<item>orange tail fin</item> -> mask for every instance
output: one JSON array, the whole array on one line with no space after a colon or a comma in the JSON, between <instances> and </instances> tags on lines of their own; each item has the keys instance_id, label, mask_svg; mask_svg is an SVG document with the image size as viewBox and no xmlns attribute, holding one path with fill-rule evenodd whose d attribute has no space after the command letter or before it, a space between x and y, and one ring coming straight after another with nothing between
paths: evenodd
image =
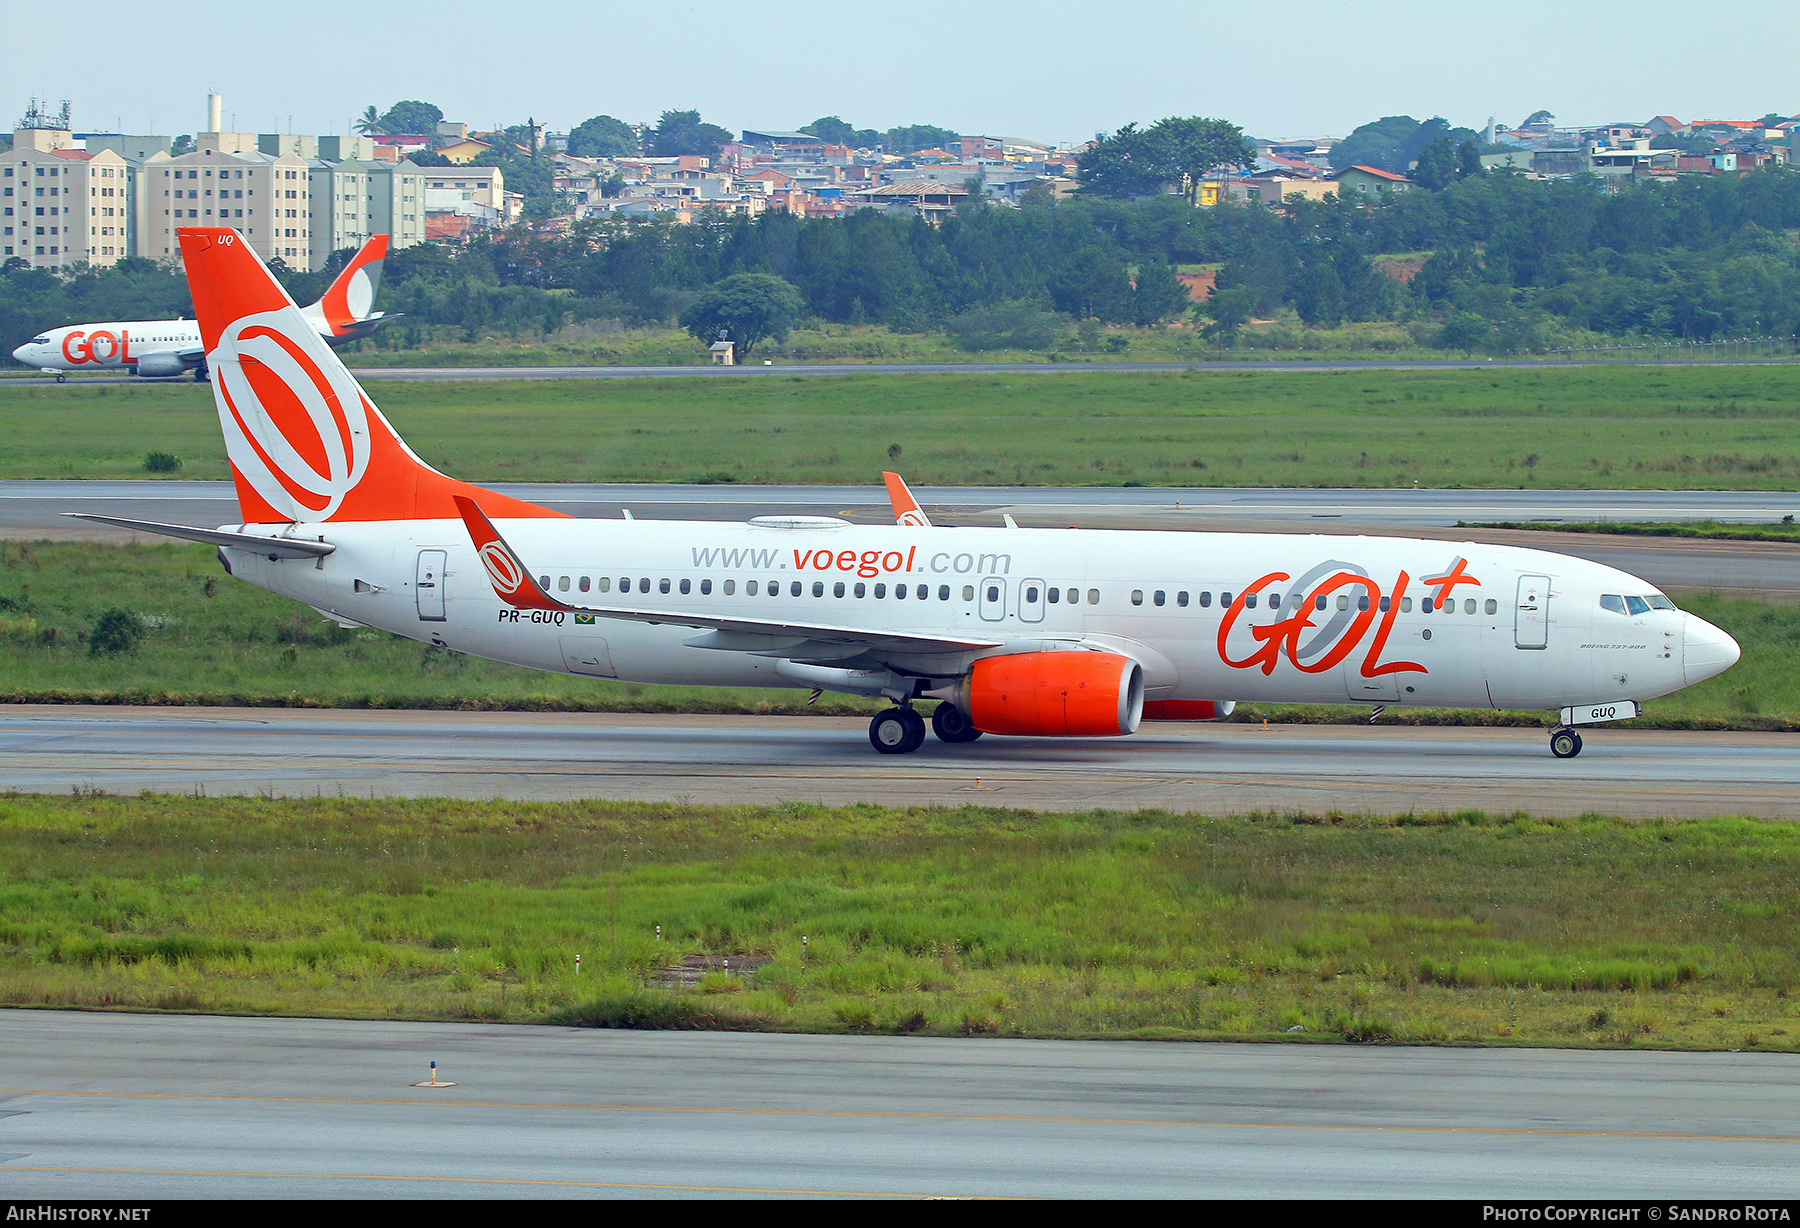
<instances>
[{"instance_id":1,"label":"orange tail fin","mask_svg":"<svg viewBox=\"0 0 1800 1228\"><path fill-rule=\"evenodd\" d=\"M237 231L224 228L183 228L178 234L244 522L251 523L457 519L456 495L480 495L484 505L503 518L562 516L556 512L452 479L431 468L410 450Z\"/></svg>"},{"instance_id":2,"label":"orange tail fin","mask_svg":"<svg viewBox=\"0 0 1800 1228\"><path fill-rule=\"evenodd\" d=\"M379 287L383 266L389 247L389 235L372 235L322 295L317 306L333 336L343 337L369 314Z\"/></svg>"}]
</instances>

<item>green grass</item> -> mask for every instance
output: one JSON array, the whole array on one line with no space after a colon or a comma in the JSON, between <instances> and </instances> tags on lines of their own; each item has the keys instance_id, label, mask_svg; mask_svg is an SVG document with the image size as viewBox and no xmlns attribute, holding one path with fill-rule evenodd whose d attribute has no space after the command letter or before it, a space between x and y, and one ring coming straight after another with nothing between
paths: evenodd
<instances>
[{"instance_id":1,"label":"green grass","mask_svg":"<svg viewBox=\"0 0 1800 1228\"><path fill-rule=\"evenodd\" d=\"M1563 822L1469 814L1385 818L1286 815L1217 820L1153 813L1056 816L988 809L689 808L645 804L51 797L0 796L0 1001L16 1005L840 1032L1199 1038L1253 1037L1408 1042L1795 1049L1800 1027L1794 997L1800 963L1790 938L1800 895L1800 827L1745 819L1635 823L1592 816ZM696 991L658 988L656 971L691 952L772 958L752 979L712 975Z\"/></svg>"},{"instance_id":2,"label":"green grass","mask_svg":"<svg viewBox=\"0 0 1800 1228\"><path fill-rule=\"evenodd\" d=\"M225 575L209 547L176 543L120 546L79 542L0 542L0 702L63 702L673 712L771 712L840 714L875 711L878 701L829 696L809 710L804 691L651 686L542 673L453 653L374 630L343 630L305 607ZM1734 634L1743 646L1744 659L1727 673L1649 704L1639 727L1800 729L1800 605L1690 595L1681 604ZM93 656L85 639L107 609L128 609L150 627L136 652ZM1546 714L1392 709L1381 719L1396 723L1544 723ZM1364 708L1243 705L1238 720L1366 722Z\"/></svg>"},{"instance_id":3,"label":"green grass","mask_svg":"<svg viewBox=\"0 0 1800 1228\"><path fill-rule=\"evenodd\" d=\"M1528 370L1014 375L890 375L702 380L370 384L374 397L421 456L447 472L473 481L731 481L773 483L871 484L896 466L916 485L1115 485L1791 489L1800 483L1800 365L1750 368L1596 368ZM190 384L20 387L0 383L0 478L144 478L146 454L160 451L182 458L181 479L228 476L209 389Z\"/></svg>"},{"instance_id":4,"label":"green grass","mask_svg":"<svg viewBox=\"0 0 1800 1228\"><path fill-rule=\"evenodd\" d=\"M1622 535L1800 543L1800 527L1790 515L1784 522L1769 524L1724 523L1712 520L1701 520L1686 522L1567 522L1544 520L1520 522L1500 522L1469 524L1459 521L1457 527L1471 527Z\"/></svg>"}]
</instances>

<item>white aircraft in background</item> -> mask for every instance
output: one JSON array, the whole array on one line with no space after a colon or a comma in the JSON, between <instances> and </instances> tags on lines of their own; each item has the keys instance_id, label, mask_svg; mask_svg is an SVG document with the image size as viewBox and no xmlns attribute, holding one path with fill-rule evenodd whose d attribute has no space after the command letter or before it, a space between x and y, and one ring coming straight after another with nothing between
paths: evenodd
<instances>
[{"instance_id":1,"label":"white aircraft in background","mask_svg":"<svg viewBox=\"0 0 1800 1228\"><path fill-rule=\"evenodd\" d=\"M201 328L195 319L81 324L50 330L13 350L15 360L56 376L59 383L65 382L69 371L123 369L142 377L177 377L191 370L197 383L208 379ZM367 336L381 324L398 317L370 311L379 286L389 242L387 234L371 236L316 302L298 310L329 344L338 345Z\"/></svg>"},{"instance_id":2,"label":"white aircraft in background","mask_svg":"<svg viewBox=\"0 0 1800 1228\"><path fill-rule=\"evenodd\" d=\"M746 523L577 519L444 476L414 455L235 230L179 231L244 523L211 531L88 514L83 518L215 544L230 574L336 618L542 671L652 683L815 688L892 700L870 723L870 743L884 754L916 751L927 726L914 704L937 700L930 724L942 742L968 742L984 733L1039 736L1132 734L1143 719L1221 720L1237 701L1561 710L1550 750L1563 759L1581 752L1575 725L1638 716L1643 702L1722 672L1740 656L1730 635L1677 607L1651 585L1611 567L1538 550L1384 537L934 527L896 476L887 477L899 524L868 526L820 516L763 516Z\"/></svg>"}]
</instances>

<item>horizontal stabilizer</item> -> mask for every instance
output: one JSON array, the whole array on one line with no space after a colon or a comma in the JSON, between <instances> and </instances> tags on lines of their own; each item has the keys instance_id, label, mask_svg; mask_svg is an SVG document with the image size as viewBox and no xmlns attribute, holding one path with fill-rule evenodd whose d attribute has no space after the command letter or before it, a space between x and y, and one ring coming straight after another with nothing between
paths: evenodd
<instances>
[{"instance_id":1,"label":"horizontal stabilizer","mask_svg":"<svg viewBox=\"0 0 1800 1228\"><path fill-rule=\"evenodd\" d=\"M285 558L316 558L332 554L338 547L328 542L267 536L222 530L207 529L86 513L61 513L67 516L119 527L214 545L246 549L261 554Z\"/></svg>"}]
</instances>

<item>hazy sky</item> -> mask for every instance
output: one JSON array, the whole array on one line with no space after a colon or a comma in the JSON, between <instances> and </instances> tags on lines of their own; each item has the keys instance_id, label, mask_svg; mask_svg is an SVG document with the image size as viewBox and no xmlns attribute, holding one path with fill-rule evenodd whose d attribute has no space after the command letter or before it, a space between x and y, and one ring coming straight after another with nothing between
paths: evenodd
<instances>
[{"instance_id":1,"label":"hazy sky","mask_svg":"<svg viewBox=\"0 0 1800 1228\"><path fill-rule=\"evenodd\" d=\"M66 13L81 35L17 23L1 104L18 117L32 96L73 100L76 129L180 134L204 127L206 92L223 92L227 129L339 133L367 105L419 97L479 129L535 117L560 130L598 113L649 121L666 108L694 108L723 127L793 127L830 113L865 128L929 122L961 131L1065 141L1175 113L1224 117L1261 136L1341 135L1369 119L1399 112L1478 127L1492 114L1510 124L1543 107L1569 125L1672 114L1685 120L1800 112L1800 5L1791 0L1527 0L1479 5L1462 0L1138 0L1122 4L1075 0L973 0L934 6L851 0L676 0L636 3L297 0L266 5L210 0L166 0L154 6L94 0Z\"/></svg>"}]
</instances>

